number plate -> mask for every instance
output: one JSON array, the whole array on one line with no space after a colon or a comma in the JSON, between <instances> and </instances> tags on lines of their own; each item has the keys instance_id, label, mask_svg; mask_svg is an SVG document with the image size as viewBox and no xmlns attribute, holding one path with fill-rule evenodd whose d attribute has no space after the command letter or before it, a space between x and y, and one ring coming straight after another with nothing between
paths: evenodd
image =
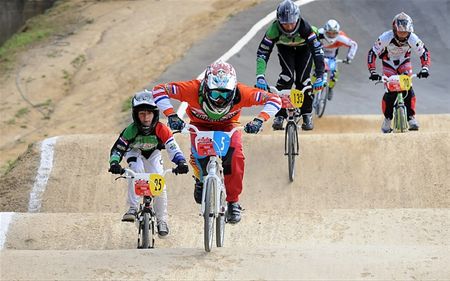
<instances>
[{"instance_id":1,"label":"number plate","mask_svg":"<svg viewBox=\"0 0 450 281\"><path fill-rule=\"evenodd\" d=\"M297 89L292 89L290 95L290 100L293 106L299 108L302 106L304 99L304 95L302 91Z\"/></svg>"},{"instance_id":2,"label":"number plate","mask_svg":"<svg viewBox=\"0 0 450 281\"><path fill-rule=\"evenodd\" d=\"M165 181L164 177L158 174L143 174L147 176L145 178L141 177L137 178L134 179L134 184L135 194L139 196L149 196L156 197L160 196L163 191L164 191L165 185Z\"/></svg>"}]
</instances>

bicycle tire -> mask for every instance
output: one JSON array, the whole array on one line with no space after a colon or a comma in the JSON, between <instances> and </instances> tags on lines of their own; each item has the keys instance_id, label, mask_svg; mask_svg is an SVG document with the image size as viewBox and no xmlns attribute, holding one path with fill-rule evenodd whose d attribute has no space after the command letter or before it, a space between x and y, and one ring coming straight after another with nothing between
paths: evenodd
<instances>
[{"instance_id":1,"label":"bicycle tire","mask_svg":"<svg viewBox=\"0 0 450 281\"><path fill-rule=\"evenodd\" d=\"M320 118L323 116L327 104L328 96L328 87L323 87L323 88L319 95L318 104L317 116Z\"/></svg>"},{"instance_id":2,"label":"bicycle tire","mask_svg":"<svg viewBox=\"0 0 450 281\"><path fill-rule=\"evenodd\" d=\"M145 212L143 214L142 222L141 220L139 224L138 241L138 248L146 249L150 247L150 220L150 214Z\"/></svg>"},{"instance_id":3,"label":"bicycle tire","mask_svg":"<svg viewBox=\"0 0 450 281\"><path fill-rule=\"evenodd\" d=\"M216 219L216 246L219 247L223 247L224 242L225 228L225 212L220 212L222 213L219 213ZM225 207L226 201L225 194L222 190L220 193L220 198L221 210L225 210L226 205Z\"/></svg>"},{"instance_id":4,"label":"bicycle tire","mask_svg":"<svg viewBox=\"0 0 450 281\"><path fill-rule=\"evenodd\" d=\"M394 132L398 132L402 133L408 131L407 119L406 114L406 110L404 106L400 106L395 109L394 120Z\"/></svg>"},{"instance_id":5,"label":"bicycle tire","mask_svg":"<svg viewBox=\"0 0 450 281\"><path fill-rule=\"evenodd\" d=\"M288 150L287 148L288 164L289 178L291 182L293 182L295 177L295 154L296 148L295 150L297 136L296 127L297 126L293 123L288 123L286 127L288 141L287 139Z\"/></svg>"},{"instance_id":6,"label":"bicycle tire","mask_svg":"<svg viewBox=\"0 0 450 281\"><path fill-rule=\"evenodd\" d=\"M214 229L214 223L213 225L214 217L214 205L212 193L215 187L214 184L214 180L208 179L205 186L206 190L205 191L205 211L203 215L204 219L204 246L206 252L210 252L212 248L213 237Z\"/></svg>"}]
</instances>

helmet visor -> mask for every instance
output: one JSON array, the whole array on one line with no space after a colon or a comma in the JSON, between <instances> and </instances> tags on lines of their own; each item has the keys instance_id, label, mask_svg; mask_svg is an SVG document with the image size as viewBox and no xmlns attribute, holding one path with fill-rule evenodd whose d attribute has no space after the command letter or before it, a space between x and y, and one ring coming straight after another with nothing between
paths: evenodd
<instances>
[{"instance_id":1,"label":"helmet visor","mask_svg":"<svg viewBox=\"0 0 450 281\"><path fill-rule=\"evenodd\" d=\"M410 32L410 22L406 19L397 19L396 21L397 31L403 31Z\"/></svg>"}]
</instances>

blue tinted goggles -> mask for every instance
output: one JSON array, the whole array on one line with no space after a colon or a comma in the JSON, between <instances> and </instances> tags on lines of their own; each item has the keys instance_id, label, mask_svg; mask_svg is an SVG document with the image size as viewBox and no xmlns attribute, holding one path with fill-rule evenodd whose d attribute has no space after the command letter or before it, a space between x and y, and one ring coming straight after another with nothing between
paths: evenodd
<instances>
[{"instance_id":1,"label":"blue tinted goggles","mask_svg":"<svg viewBox=\"0 0 450 281\"><path fill-rule=\"evenodd\" d=\"M226 90L211 90L211 94L210 95L212 99L219 99L217 98L222 97L223 99L227 99L232 93L234 91Z\"/></svg>"}]
</instances>

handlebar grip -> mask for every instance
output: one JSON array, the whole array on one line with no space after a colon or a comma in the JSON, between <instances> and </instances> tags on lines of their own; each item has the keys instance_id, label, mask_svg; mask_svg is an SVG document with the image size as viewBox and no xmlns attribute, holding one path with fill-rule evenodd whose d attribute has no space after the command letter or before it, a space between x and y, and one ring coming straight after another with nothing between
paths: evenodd
<instances>
[{"instance_id":1,"label":"handlebar grip","mask_svg":"<svg viewBox=\"0 0 450 281\"><path fill-rule=\"evenodd\" d=\"M120 172L120 175L123 175L124 174L126 170L123 168L122 168Z\"/></svg>"}]
</instances>

